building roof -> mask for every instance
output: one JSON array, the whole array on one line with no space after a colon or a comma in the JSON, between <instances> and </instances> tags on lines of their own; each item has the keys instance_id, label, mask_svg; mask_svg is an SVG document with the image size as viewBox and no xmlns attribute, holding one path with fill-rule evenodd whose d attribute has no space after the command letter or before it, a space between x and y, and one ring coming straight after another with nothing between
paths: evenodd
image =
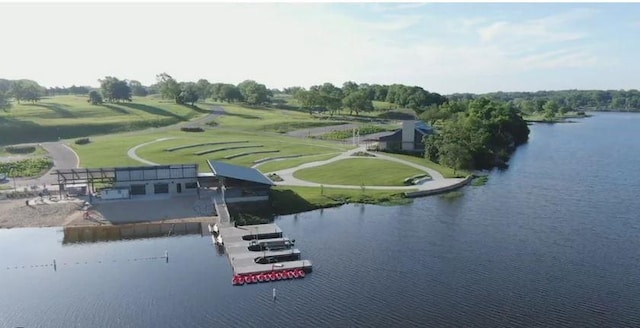
<instances>
[{"instance_id":1,"label":"building roof","mask_svg":"<svg viewBox=\"0 0 640 328\"><path fill-rule=\"evenodd\" d=\"M256 169L217 161L207 160L207 162L212 172L217 176L241 180L250 181L256 183L268 185L275 185L272 181Z\"/></svg>"}]
</instances>

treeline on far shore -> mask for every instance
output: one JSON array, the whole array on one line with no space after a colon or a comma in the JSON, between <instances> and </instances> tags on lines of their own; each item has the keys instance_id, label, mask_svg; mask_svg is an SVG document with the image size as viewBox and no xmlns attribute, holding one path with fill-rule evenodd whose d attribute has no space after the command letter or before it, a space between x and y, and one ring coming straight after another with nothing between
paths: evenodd
<instances>
[{"instance_id":1,"label":"treeline on far shore","mask_svg":"<svg viewBox=\"0 0 640 328\"><path fill-rule=\"evenodd\" d=\"M628 90L570 90L548 91L526 92L496 92L479 95L468 93L458 93L446 96L451 100L468 100L483 97L509 102L513 102L523 113L529 114L543 110L543 106L550 101L557 105L558 109L565 112L581 110L584 111L627 111L636 112L640 111L640 91L636 89Z\"/></svg>"}]
</instances>

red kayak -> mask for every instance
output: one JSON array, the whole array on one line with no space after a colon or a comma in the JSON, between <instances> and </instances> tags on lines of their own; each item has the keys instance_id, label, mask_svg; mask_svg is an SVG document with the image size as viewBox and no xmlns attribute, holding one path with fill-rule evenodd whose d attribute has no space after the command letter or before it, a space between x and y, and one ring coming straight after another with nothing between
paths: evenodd
<instances>
[{"instance_id":1,"label":"red kayak","mask_svg":"<svg viewBox=\"0 0 640 328\"><path fill-rule=\"evenodd\" d=\"M300 278L304 278L306 274L305 274L304 270L300 269L299 272L299 276Z\"/></svg>"},{"instance_id":2,"label":"red kayak","mask_svg":"<svg viewBox=\"0 0 640 328\"><path fill-rule=\"evenodd\" d=\"M293 276L293 278L299 278L299 272L296 268L295 270L292 270Z\"/></svg>"},{"instance_id":3,"label":"red kayak","mask_svg":"<svg viewBox=\"0 0 640 328\"><path fill-rule=\"evenodd\" d=\"M263 274L264 278L264 281L267 282L271 281L271 277L269 273L265 273Z\"/></svg>"},{"instance_id":4,"label":"red kayak","mask_svg":"<svg viewBox=\"0 0 640 328\"><path fill-rule=\"evenodd\" d=\"M271 281L275 281L277 280L277 276L275 272L271 272L269 275Z\"/></svg>"},{"instance_id":5,"label":"red kayak","mask_svg":"<svg viewBox=\"0 0 640 328\"><path fill-rule=\"evenodd\" d=\"M276 274L277 280L281 280L285 278L282 272L277 272Z\"/></svg>"},{"instance_id":6,"label":"red kayak","mask_svg":"<svg viewBox=\"0 0 640 328\"><path fill-rule=\"evenodd\" d=\"M294 271L287 271L286 274L288 279L293 279L295 276L293 272Z\"/></svg>"},{"instance_id":7,"label":"red kayak","mask_svg":"<svg viewBox=\"0 0 640 328\"><path fill-rule=\"evenodd\" d=\"M243 277L244 282L248 284L252 282L251 275L247 275Z\"/></svg>"},{"instance_id":8,"label":"red kayak","mask_svg":"<svg viewBox=\"0 0 640 328\"><path fill-rule=\"evenodd\" d=\"M232 280L233 285L243 285L245 281L244 280L242 276L236 275L235 275Z\"/></svg>"}]
</instances>

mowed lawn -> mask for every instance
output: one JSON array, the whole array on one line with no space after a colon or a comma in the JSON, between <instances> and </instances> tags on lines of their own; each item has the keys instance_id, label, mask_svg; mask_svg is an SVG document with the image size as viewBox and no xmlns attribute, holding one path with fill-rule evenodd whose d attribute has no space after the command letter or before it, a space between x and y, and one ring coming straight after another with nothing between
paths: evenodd
<instances>
[{"instance_id":1,"label":"mowed lawn","mask_svg":"<svg viewBox=\"0 0 640 328\"><path fill-rule=\"evenodd\" d=\"M223 104L217 104L225 109L225 115L218 117L215 121L220 127L253 131L285 133L291 131L301 129L317 127L345 124L345 121L341 121L331 120L327 118L322 119L313 117L307 113L302 111L259 107L255 108L248 107L236 104L221 103Z\"/></svg>"},{"instance_id":2,"label":"mowed lawn","mask_svg":"<svg viewBox=\"0 0 640 328\"><path fill-rule=\"evenodd\" d=\"M385 186L403 186L403 182L405 178L419 174L423 174L425 172L403 164L379 159L363 158L355 158L336 161L322 166L299 170L294 173L294 177L299 179L317 183L343 185Z\"/></svg>"},{"instance_id":3,"label":"mowed lawn","mask_svg":"<svg viewBox=\"0 0 640 328\"><path fill-rule=\"evenodd\" d=\"M132 102L114 103L107 103L100 105L92 105L87 102L88 96L56 96L46 97L35 103L14 103L9 111L0 111L0 145L4 145L28 142L37 142L80 137L143 129L149 127L156 127L169 125L189 120L207 113L207 109L180 105L154 97L134 97Z\"/></svg>"},{"instance_id":4,"label":"mowed lawn","mask_svg":"<svg viewBox=\"0 0 640 328\"><path fill-rule=\"evenodd\" d=\"M285 159L278 160L265 162L256 167L257 169L264 173L272 172L285 169L296 167L302 164L310 162L321 161L327 160L341 154L336 152L330 152L321 154L305 156L297 158Z\"/></svg>"},{"instance_id":5,"label":"mowed lawn","mask_svg":"<svg viewBox=\"0 0 640 328\"><path fill-rule=\"evenodd\" d=\"M162 138L176 138L157 142L141 147L136 151L137 155L144 159L161 164L196 163L200 165L200 169L203 173L209 170L206 164L206 159L217 160L247 166L252 166L256 160L268 157L292 155L313 155L321 153L338 153L349 149L349 147L327 142L276 135L267 135L256 133L227 131L222 129L211 129L201 133L192 133L176 130L148 133L115 135L91 138L92 142L86 145L69 144L80 155L82 167L102 167L130 165L146 165L127 157L127 151L134 146ZM165 151L169 148L211 142L232 142L234 141L246 141L246 143L210 145L206 145L172 151ZM225 150L202 155L196 155L193 153L204 150L225 147L244 146L248 145L261 146L261 147ZM272 153L254 154L228 159L224 157L245 152L260 151L266 150L279 151Z\"/></svg>"},{"instance_id":6,"label":"mowed lawn","mask_svg":"<svg viewBox=\"0 0 640 328\"><path fill-rule=\"evenodd\" d=\"M206 165L206 160L217 160L245 166L255 166L255 161L270 157L294 155L301 155L305 156L328 152L333 153L345 151L350 147L324 142L318 142L308 139L299 139L290 137L255 134L213 130L198 136L183 134L181 138L163 141L142 147L136 153L141 157L159 163L197 163L202 166ZM206 145L167 152L167 148L210 142L237 142L242 141L242 143L211 145ZM256 146L251 148L233 149L218 151L202 155L194 154L200 151L236 146ZM262 151L275 151L270 153L250 154L230 159L224 157L250 152L260 152ZM205 167L205 172L209 168Z\"/></svg>"}]
</instances>

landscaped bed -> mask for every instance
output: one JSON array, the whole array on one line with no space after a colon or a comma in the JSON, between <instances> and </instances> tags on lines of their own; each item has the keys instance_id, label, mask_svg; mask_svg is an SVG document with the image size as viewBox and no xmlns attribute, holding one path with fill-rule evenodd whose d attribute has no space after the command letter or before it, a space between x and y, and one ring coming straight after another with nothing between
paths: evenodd
<instances>
[{"instance_id":1,"label":"landscaped bed","mask_svg":"<svg viewBox=\"0 0 640 328\"><path fill-rule=\"evenodd\" d=\"M295 172L293 176L299 179L323 184L377 186L403 186L404 179L408 177L424 173L425 172L400 163L377 159L365 158L354 158L350 159L341 160L317 167L303 169Z\"/></svg>"}]
</instances>

